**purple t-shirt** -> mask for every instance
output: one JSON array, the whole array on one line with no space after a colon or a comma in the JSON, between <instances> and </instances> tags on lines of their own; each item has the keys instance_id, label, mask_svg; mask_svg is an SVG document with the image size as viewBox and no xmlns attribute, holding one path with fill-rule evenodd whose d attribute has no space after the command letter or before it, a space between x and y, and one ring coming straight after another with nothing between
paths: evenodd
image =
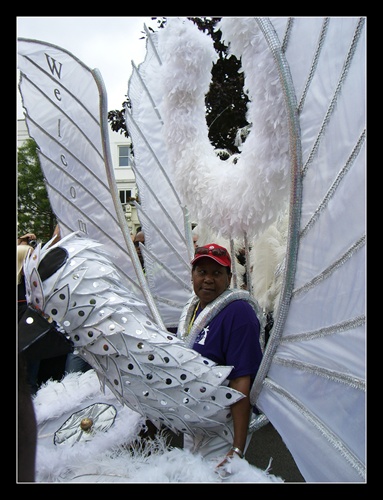
<instances>
[{"instance_id":1,"label":"purple t-shirt","mask_svg":"<svg viewBox=\"0 0 383 500\"><path fill-rule=\"evenodd\" d=\"M249 375L254 379L262 359L262 353L259 340L260 332L260 325L254 310L250 304L242 300L235 300L227 305L222 311L218 313L204 329L198 334L192 348L202 355L220 365L233 366L233 369L227 378L231 380L238 377Z\"/></svg>"}]
</instances>

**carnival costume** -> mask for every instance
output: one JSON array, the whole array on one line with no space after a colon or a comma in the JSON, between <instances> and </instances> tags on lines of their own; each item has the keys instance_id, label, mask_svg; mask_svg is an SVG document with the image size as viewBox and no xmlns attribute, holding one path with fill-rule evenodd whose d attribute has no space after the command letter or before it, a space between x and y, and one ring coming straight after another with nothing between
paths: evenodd
<instances>
[{"instance_id":1,"label":"carnival costume","mask_svg":"<svg viewBox=\"0 0 383 500\"><path fill-rule=\"evenodd\" d=\"M365 18L223 18L218 27L232 54L241 59L250 100L247 119L251 130L238 155L226 162L219 160L209 140L205 117L205 98L216 56L211 38L186 19L170 19L165 29L148 36L146 60L132 71L128 92L132 107L125 110L126 125L134 145L134 167L141 203L137 207L145 236L144 256L146 276L142 272L120 204L107 139L107 105L101 76L64 50L41 41L19 40L20 87L30 136L36 140L50 200L64 238L56 247L36 249L26 268L31 307L52 319L56 310L64 330L101 379L124 404L173 429L221 433L227 432L226 417L230 413L226 395L233 401L242 396L221 384L232 368L218 367L166 332L177 325L183 309L191 296L190 263L193 252L190 217L207 226L216 234L228 239L233 250L235 239L244 241L247 265L259 257L264 264L247 284L250 296L264 298L265 313L273 313L274 323L251 393L251 401L280 433L307 482L364 482L366 475L365 408L365 63ZM63 266L46 279L40 279L39 267L53 250L62 256ZM204 399L208 393L217 396L218 403ZM259 253L250 256L251 247Z\"/></svg>"}]
</instances>

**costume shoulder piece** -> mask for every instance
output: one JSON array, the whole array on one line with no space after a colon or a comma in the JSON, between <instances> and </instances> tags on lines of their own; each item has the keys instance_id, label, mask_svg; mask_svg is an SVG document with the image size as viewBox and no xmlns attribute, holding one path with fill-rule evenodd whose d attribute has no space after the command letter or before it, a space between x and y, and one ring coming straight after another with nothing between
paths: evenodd
<instances>
[{"instance_id":1,"label":"costume shoulder piece","mask_svg":"<svg viewBox=\"0 0 383 500\"><path fill-rule=\"evenodd\" d=\"M257 301L246 290L230 289L223 293L212 302L208 304L198 316L189 331L189 326L194 310L198 303L198 297L194 295L190 298L183 311L180 320L178 331L178 335L185 340L190 348L193 346L196 337L201 330L223 309L230 303L237 300L243 300L249 303L254 310L260 324L260 339L262 351L264 349L265 337L265 326L266 322L265 317Z\"/></svg>"}]
</instances>

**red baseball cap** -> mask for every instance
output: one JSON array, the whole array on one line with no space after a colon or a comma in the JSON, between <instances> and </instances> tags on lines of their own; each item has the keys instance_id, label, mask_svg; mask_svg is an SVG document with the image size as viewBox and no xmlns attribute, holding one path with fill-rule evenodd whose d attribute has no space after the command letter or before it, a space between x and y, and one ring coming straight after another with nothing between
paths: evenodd
<instances>
[{"instance_id":1,"label":"red baseball cap","mask_svg":"<svg viewBox=\"0 0 383 500\"><path fill-rule=\"evenodd\" d=\"M222 266L231 268L231 259L229 254L225 247L212 243L199 247L197 247L195 251L195 255L191 263L193 266L200 258L211 258Z\"/></svg>"}]
</instances>

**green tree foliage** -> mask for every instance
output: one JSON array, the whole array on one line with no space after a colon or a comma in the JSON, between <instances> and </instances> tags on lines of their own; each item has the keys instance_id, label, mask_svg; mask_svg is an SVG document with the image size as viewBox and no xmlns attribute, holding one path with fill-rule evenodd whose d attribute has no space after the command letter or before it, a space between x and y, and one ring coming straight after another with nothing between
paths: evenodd
<instances>
[{"instance_id":1,"label":"green tree foliage","mask_svg":"<svg viewBox=\"0 0 383 500\"><path fill-rule=\"evenodd\" d=\"M235 144L235 138L238 130L248 125L246 116L248 97L244 90L244 75L240 73L241 63L235 56L228 56L228 47L221 42L222 31L215 31L215 26L221 18L195 17L190 19L197 25L200 30L208 33L214 41L214 47L219 57L212 69L212 79L209 91L205 97L206 111L206 120L209 130L209 140L215 148L227 150L230 155L239 152ZM113 131L119 132L129 138L129 134L126 129L124 117L124 109L109 111L108 120ZM157 18L158 27L163 28L166 24L166 18ZM127 97L122 106L130 106L129 98Z\"/></svg>"},{"instance_id":2,"label":"green tree foliage","mask_svg":"<svg viewBox=\"0 0 383 500\"><path fill-rule=\"evenodd\" d=\"M45 242L51 238L56 224L56 219L50 204L38 155L36 142L32 139L27 139L23 145L18 150L17 192L18 196L18 236L28 233L34 233L38 240Z\"/></svg>"}]
</instances>

